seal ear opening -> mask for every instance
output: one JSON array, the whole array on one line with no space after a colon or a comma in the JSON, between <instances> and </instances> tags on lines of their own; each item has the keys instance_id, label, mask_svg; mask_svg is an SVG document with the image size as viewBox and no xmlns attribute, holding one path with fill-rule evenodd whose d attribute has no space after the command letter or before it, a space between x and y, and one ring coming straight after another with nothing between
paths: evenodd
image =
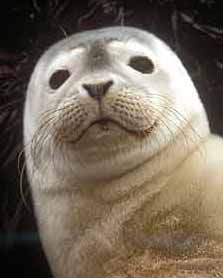
<instances>
[{"instance_id":1,"label":"seal ear opening","mask_svg":"<svg viewBox=\"0 0 223 278\"><path fill-rule=\"evenodd\" d=\"M129 62L129 66L138 71L144 74L150 74L154 72L154 64L151 59L150 59L146 56L135 56L131 58Z\"/></svg>"},{"instance_id":2,"label":"seal ear opening","mask_svg":"<svg viewBox=\"0 0 223 278\"><path fill-rule=\"evenodd\" d=\"M69 71L64 69L59 69L61 70L56 70L51 76L49 82L49 86L50 84L51 89L55 90L62 86L69 77L70 76L70 72Z\"/></svg>"}]
</instances>

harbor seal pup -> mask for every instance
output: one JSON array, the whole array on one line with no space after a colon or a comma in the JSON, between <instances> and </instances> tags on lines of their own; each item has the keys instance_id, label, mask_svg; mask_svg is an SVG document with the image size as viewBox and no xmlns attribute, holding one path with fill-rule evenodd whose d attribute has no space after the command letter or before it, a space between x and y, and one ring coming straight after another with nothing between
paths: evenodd
<instances>
[{"instance_id":1,"label":"harbor seal pup","mask_svg":"<svg viewBox=\"0 0 223 278\"><path fill-rule=\"evenodd\" d=\"M57 43L46 51L37 63L28 86L24 114L24 138L27 172L32 192L37 220L41 238L50 266L55 277L64 278L113 277L106 269L107 263L116 258L121 258L126 261L144 251L163 254L192 253L197 247L193 238L205 237L220 240L223 235L223 142L221 138L211 134L206 114L193 82L179 59L167 45L155 36L145 31L130 27L111 27L75 34ZM175 237L180 236L182 240L177 242Z\"/></svg>"}]
</instances>

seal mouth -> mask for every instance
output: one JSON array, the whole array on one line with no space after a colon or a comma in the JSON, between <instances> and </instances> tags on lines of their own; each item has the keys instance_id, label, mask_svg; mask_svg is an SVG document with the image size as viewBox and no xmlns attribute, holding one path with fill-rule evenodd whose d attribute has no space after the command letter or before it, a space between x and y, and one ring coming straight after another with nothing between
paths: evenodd
<instances>
[{"instance_id":1,"label":"seal mouth","mask_svg":"<svg viewBox=\"0 0 223 278\"><path fill-rule=\"evenodd\" d=\"M117 122L109 118L101 118L99 119L94 121L90 124L88 128L89 128L94 125L97 124L102 125L100 126L105 126L110 122L112 122L118 124Z\"/></svg>"},{"instance_id":2,"label":"seal mouth","mask_svg":"<svg viewBox=\"0 0 223 278\"><path fill-rule=\"evenodd\" d=\"M107 117L103 117L103 118L98 119L94 121L88 126L84 132L88 130L90 128L95 125L99 125L102 129L103 130L109 130L108 124L112 123L118 126L122 129L128 130L125 127L118 122L112 119Z\"/></svg>"},{"instance_id":3,"label":"seal mouth","mask_svg":"<svg viewBox=\"0 0 223 278\"><path fill-rule=\"evenodd\" d=\"M103 117L101 118L91 122L81 133L78 137L73 140L69 140L69 143L74 144L75 144L82 139L82 138L87 132L90 128L96 125L100 128L102 132L109 132L110 130L109 124L113 124L117 126L121 129L123 130L131 136L138 137L136 138L142 139L150 134L151 132L157 124L157 122L154 122L149 128L142 130L136 130L128 128L121 123L111 118L107 117Z\"/></svg>"}]
</instances>

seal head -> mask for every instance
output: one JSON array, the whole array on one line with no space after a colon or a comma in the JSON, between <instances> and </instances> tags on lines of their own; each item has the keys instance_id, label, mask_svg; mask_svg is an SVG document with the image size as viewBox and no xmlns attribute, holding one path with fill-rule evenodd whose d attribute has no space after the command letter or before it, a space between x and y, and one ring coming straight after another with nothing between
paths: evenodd
<instances>
[{"instance_id":1,"label":"seal head","mask_svg":"<svg viewBox=\"0 0 223 278\"><path fill-rule=\"evenodd\" d=\"M32 142L31 155L37 168L53 168L64 176L70 175L80 180L90 181L111 179L119 176L142 164L168 145L184 128L196 118L206 118L204 111L194 86L183 65L173 52L161 41L150 33L130 27L113 27L76 34L54 45L42 56L33 73L28 89L25 113L25 142Z\"/></svg>"}]
</instances>

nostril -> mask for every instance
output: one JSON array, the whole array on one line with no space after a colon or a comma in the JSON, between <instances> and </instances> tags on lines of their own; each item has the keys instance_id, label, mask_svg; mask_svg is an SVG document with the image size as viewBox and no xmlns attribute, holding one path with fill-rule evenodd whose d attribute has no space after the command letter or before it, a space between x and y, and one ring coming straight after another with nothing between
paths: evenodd
<instances>
[{"instance_id":1,"label":"nostril","mask_svg":"<svg viewBox=\"0 0 223 278\"><path fill-rule=\"evenodd\" d=\"M83 84L83 87L88 93L91 97L96 99L100 99L107 93L109 88L113 85L113 81L111 80L108 81L99 83L89 84Z\"/></svg>"}]
</instances>

